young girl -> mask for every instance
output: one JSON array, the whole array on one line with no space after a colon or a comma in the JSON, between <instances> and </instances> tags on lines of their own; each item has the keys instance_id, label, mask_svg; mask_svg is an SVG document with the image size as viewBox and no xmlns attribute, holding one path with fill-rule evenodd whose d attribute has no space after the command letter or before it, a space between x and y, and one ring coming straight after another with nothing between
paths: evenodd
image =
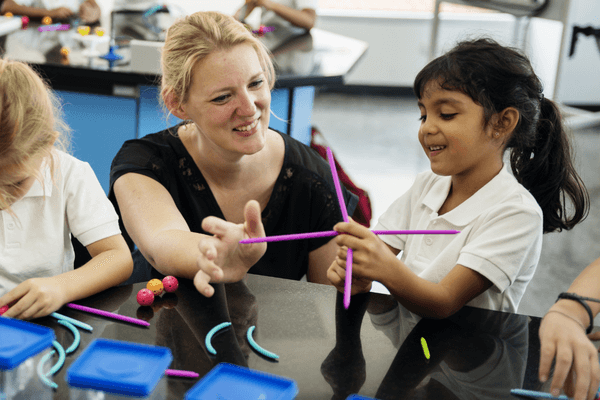
<instances>
[{"instance_id":1,"label":"young girl","mask_svg":"<svg viewBox=\"0 0 600 400\"><path fill-rule=\"evenodd\" d=\"M57 100L43 81L30 67L24 64L0 59L0 227L0 307L11 306L4 316L25 319L41 317L54 312L66 303L92 295L122 282L128 278L132 271L131 255L118 227L118 218L89 165L63 152L66 140L58 131L67 131L65 124L57 117ZM74 252L71 243L71 233L86 247L93 259L78 269L73 270Z\"/></svg>"},{"instance_id":2,"label":"young girl","mask_svg":"<svg viewBox=\"0 0 600 400\"><path fill-rule=\"evenodd\" d=\"M384 213L375 229L453 229L461 232L454 235L423 235L377 236L354 222L337 224L335 229L344 234L335 238L340 248L327 276L338 289L343 292L346 262L346 248L354 249L352 293L369 291L373 280L380 281L405 308L422 317L445 318L466 305L515 313L540 257L543 233L570 229L586 217L589 204L588 194L572 163L569 144L556 104L542 96L542 86L526 57L489 39L461 42L448 53L430 62L415 78L414 89L422 115L418 138L430 161L431 170L418 175L413 186ZM513 175L502 161L506 148L511 148L510 159ZM572 201L573 215L567 216L566 196ZM402 250L401 260L395 257Z\"/></svg>"}]
</instances>

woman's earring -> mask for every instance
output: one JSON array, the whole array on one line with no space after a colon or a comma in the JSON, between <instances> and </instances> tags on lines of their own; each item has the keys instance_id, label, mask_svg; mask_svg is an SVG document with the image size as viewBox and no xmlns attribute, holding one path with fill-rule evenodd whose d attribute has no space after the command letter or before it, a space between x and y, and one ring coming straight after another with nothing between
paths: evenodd
<instances>
[{"instance_id":1,"label":"woman's earring","mask_svg":"<svg viewBox=\"0 0 600 400\"><path fill-rule=\"evenodd\" d=\"M496 138L499 137L499 132L495 132L494 135Z\"/></svg>"}]
</instances>

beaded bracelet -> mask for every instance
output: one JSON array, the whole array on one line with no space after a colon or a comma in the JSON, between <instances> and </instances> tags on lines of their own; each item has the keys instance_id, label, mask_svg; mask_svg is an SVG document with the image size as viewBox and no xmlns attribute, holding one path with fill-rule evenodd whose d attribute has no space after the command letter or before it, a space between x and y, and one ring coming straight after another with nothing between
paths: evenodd
<instances>
[{"instance_id":1,"label":"beaded bracelet","mask_svg":"<svg viewBox=\"0 0 600 400\"><path fill-rule=\"evenodd\" d=\"M590 307L585 301L591 301L600 303L600 299L591 298L578 295L579 294L573 293L564 292L560 293L556 301L558 301L561 299L568 299L576 301L580 303L584 307L588 314L590 320L590 324L586 330L586 334L590 334L593 328L594 317Z\"/></svg>"}]
</instances>

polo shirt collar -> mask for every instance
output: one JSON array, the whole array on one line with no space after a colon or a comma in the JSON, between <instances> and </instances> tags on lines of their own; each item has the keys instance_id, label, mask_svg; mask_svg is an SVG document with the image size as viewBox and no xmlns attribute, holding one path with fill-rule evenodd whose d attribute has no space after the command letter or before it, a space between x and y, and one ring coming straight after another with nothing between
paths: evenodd
<instances>
[{"instance_id":1,"label":"polo shirt collar","mask_svg":"<svg viewBox=\"0 0 600 400\"><path fill-rule=\"evenodd\" d=\"M468 199L454 209L438 217L444 219L454 226L465 226L470 223L482 213L490 207L503 201L504 198L515 190L514 180L516 179L509 173L506 162L500 172L489 182ZM445 176L435 182L431 189L426 195L422 203L432 211L435 215L443 204L447 197L451 186L451 176Z\"/></svg>"},{"instance_id":2,"label":"polo shirt collar","mask_svg":"<svg viewBox=\"0 0 600 400\"><path fill-rule=\"evenodd\" d=\"M36 179L32 186L29 190L22 198L31 197L40 197L45 196L49 197L52 193L53 184L51 174L49 163L45 162L42 166L43 174L42 172L43 180L43 185ZM59 164L55 162L55 168L60 168Z\"/></svg>"}]
</instances>

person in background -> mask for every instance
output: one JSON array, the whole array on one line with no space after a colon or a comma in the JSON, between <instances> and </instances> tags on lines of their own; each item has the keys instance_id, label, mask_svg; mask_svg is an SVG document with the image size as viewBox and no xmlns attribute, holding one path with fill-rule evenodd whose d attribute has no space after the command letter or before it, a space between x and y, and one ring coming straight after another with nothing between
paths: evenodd
<instances>
[{"instance_id":1,"label":"person in background","mask_svg":"<svg viewBox=\"0 0 600 400\"><path fill-rule=\"evenodd\" d=\"M79 17L84 24L91 24L96 22L100 19L101 11L95 0L87 0L83 1L77 0L5 0L0 7L0 15L9 12L15 15L24 15L33 18L40 19L46 16L50 17L54 20L66 20L72 18Z\"/></svg>"},{"instance_id":2,"label":"person in background","mask_svg":"<svg viewBox=\"0 0 600 400\"><path fill-rule=\"evenodd\" d=\"M556 303L551 307L542 320L539 331L541 347L540 355L539 376L540 381L547 382L552 362L556 360L550 390L552 395L558 396L563 387L566 394L576 400L589 400L593 399L600 385L600 365L596 348L590 339L595 340L600 340L600 332L590 333L593 326L593 319L600 311L600 257L583 270L565 293L561 293Z\"/></svg>"},{"instance_id":3,"label":"person in background","mask_svg":"<svg viewBox=\"0 0 600 400\"><path fill-rule=\"evenodd\" d=\"M90 296L121 283L131 275L133 263L129 250L119 228L117 215L90 166L65 152L68 128L59 116L58 101L49 88L29 65L0 59L0 228L0 308L9 306L4 316L22 319L32 319L48 315L67 303ZM74 252L71 240L72 234L86 247L93 259L74 270Z\"/></svg>"},{"instance_id":4,"label":"person in background","mask_svg":"<svg viewBox=\"0 0 600 400\"><path fill-rule=\"evenodd\" d=\"M291 25L309 30L314 27L316 19L316 14L317 0L246 0L246 2L235 14L236 19L243 21L256 7L262 7L261 25L268 26L278 25L280 26Z\"/></svg>"}]
</instances>

